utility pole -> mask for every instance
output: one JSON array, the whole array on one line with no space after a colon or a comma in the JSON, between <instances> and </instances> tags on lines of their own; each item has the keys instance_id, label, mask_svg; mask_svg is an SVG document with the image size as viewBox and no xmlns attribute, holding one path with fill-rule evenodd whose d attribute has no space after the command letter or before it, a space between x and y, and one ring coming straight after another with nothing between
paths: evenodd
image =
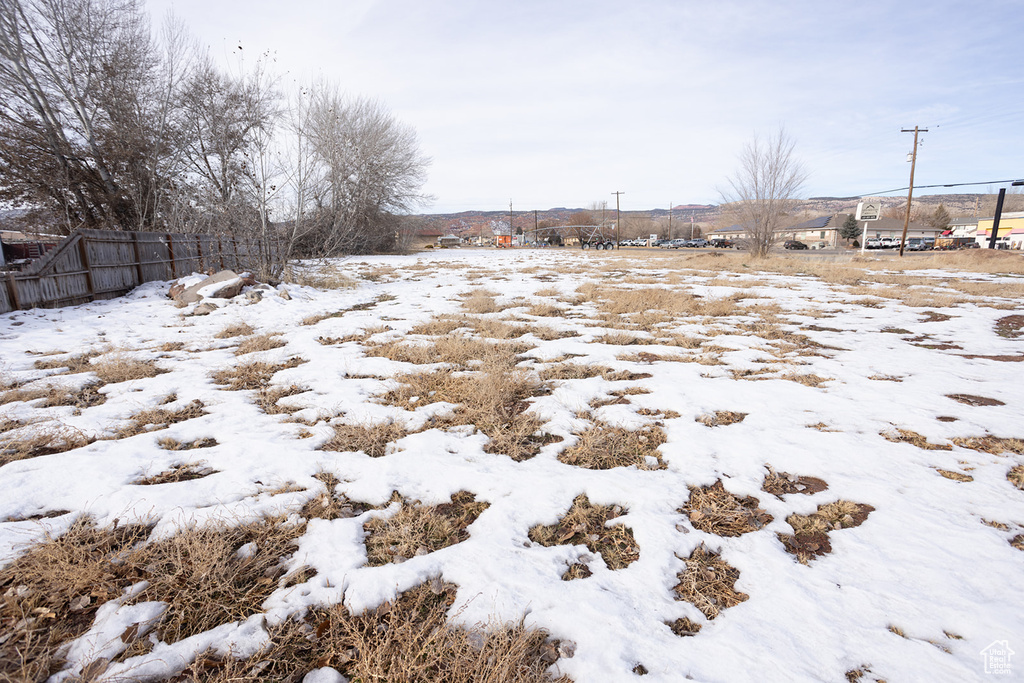
<instances>
[{"instance_id":1,"label":"utility pole","mask_svg":"<svg viewBox=\"0 0 1024 683\"><path fill-rule=\"evenodd\" d=\"M671 201L670 203L668 219L668 238L669 240L673 239L672 228L672 222L673 204Z\"/></svg>"},{"instance_id":2,"label":"utility pole","mask_svg":"<svg viewBox=\"0 0 1024 683\"><path fill-rule=\"evenodd\" d=\"M539 227L538 214L538 210L534 210L535 218L535 226L534 245L536 246L539 241Z\"/></svg>"},{"instance_id":3,"label":"utility pole","mask_svg":"<svg viewBox=\"0 0 1024 683\"><path fill-rule=\"evenodd\" d=\"M509 235L509 248L513 247L512 246L513 232L512 222L513 224L513 208L512 201L510 198L509 212L510 210Z\"/></svg>"},{"instance_id":4,"label":"utility pole","mask_svg":"<svg viewBox=\"0 0 1024 683\"><path fill-rule=\"evenodd\" d=\"M616 250L620 249L619 244L620 213L619 196L626 193L618 191L612 192L616 197L616 229L615 233L616 241Z\"/></svg>"},{"instance_id":5,"label":"utility pole","mask_svg":"<svg viewBox=\"0 0 1024 683\"><path fill-rule=\"evenodd\" d=\"M901 132L914 132L914 144L911 162L912 164L911 169L906 212L899 253L900 257L904 256L904 250L910 217L916 159L919 132L928 132L928 129L920 129L917 125L913 130L907 129L901 129Z\"/></svg>"}]
</instances>

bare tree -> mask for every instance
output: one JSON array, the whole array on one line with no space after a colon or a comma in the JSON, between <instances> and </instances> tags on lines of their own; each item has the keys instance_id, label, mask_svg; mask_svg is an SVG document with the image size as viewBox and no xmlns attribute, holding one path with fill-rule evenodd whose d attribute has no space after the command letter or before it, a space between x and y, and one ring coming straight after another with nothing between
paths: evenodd
<instances>
[{"instance_id":1,"label":"bare tree","mask_svg":"<svg viewBox=\"0 0 1024 683\"><path fill-rule=\"evenodd\" d=\"M775 243L777 231L782 225L782 219L796 204L807 175L802 165L794 156L793 151L795 143L782 128L763 141L757 136L746 145L739 158L740 166L734 175L728 179L729 188L722 191L723 202L731 205L746 229L748 245L754 257L762 258L768 255Z\"/></svg>"}]
</instances>

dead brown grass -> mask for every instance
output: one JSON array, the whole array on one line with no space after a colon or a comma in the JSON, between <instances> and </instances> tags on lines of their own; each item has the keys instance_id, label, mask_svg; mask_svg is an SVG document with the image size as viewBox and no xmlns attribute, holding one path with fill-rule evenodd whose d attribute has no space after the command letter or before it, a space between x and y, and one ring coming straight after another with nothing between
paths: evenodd
<instances>
[{"instance_id":1,"label":"dead brown grass","mask_svg":"<svg viewBox=\"0 0 1024 683\"><path fill-rule=\"evenodd\" d=\"M120 355L115 355L102 358L98 361L92 362L89 368L105 384L110 384L153 377L170 371L157 367L152 360L141 361Z\"/></svg>"},{"instance_id":2,"label":"dead brown grass","mask_svg":"<svg viewBox=\"0 0 1024 683\"><path fill-rule=\"evenodd\" d=\"M13 402L25 402L44 399L39 407L51 407L64 406L82 409L104 404L106 400L106 396L98 391L104 384L100 382L88 384L78 389L74 389L53 385L35 389L17 388L8 390L0 394L0 405Z\"/></svg>"},{"instance_id":3,"label":"dead brown grass","mask_svg":"<svg viewBox=\"0 0 1024 683\"><path fill-rule=\"evenodd\" d=\"M140 478L130 483L134 485L155 485L171 483L176 483L198 479L214 474L218 471L200 463L176 464L169 469L158 474Z\"/></svg>"},{"instance_id":4,"label":"dead brown grass","mask_svg":"<svg viewBox=\"0 0 1024 683\"><path fill-rule=\"evenodd\" d=\"M246 322L240 322L238 323L230 324L215 334L215 338L221 339L242 336L248 336L254 334L255 330Z\"/></svg>"},{"instance_id":5,"label":"dead brown grass","mask_svg":"<svg viewBox=\"0 0 1024 683\"><path fill-rule=\"evenodd\" d=\"M0 467L16 461L65 452L85 446L95 441L95 438L87 436L81 431L58 422L46 422L32 425L29 433L19 436L6 436L0 444ZM26 425L22 423L10 420L0 424L4 429L0 433L12 431Z\"/></svg>"},{"instance_id":6,"label":"dead brown grass","mask_svg":"<svg viewBox=\"0 0 1024 683\"><path fill-rule=\"evenodd\" d=\"M817 512L809 515L793 514L786 518L786 522L795 530L793 535L779 534L779 538L788 552L796 556L800 563L807 564L816 557L830 553L832 548L827 533L836 530L855 527L863 523L875 508L869 505L856 503L844 500L840 500L833 503L818 506Z\"/></svg>"},{"instance_id":7,"label":"dead brown grass","mask_svg":"<svg viewBox=\"0 0 1024 683\"><path fill-rule=\"evenodd\" d=\"M720 615L721 611L747 600L750 596L735 590L735 583L740 575L739 571L726 562L716 553L711 552L702 545L697 547L685 561L685 569L676 575L679 582L674 588L677 599L689 602L697 607L708 620L713 619Z\"/></svg>"},{"instance_id":8,"label":"dead brown grass","mask_svg":"<svg viewBox=\"0 0 1024 683\"><path fill-rule=\"evenodd\" d=\"M325 451L346 452L362 452L373 458L383 457L386 453L388 445L404 437L407 433L402 425L392 422L360 425L338 424L333 425L334 435L320 449Z\"/></svg>"},{"instance_id":9,"label":"dead brown grass","mask_svg":"<svg viewBox=\"0 0 1024 683\"><path fill-rule=\"evenodd\" d=\"M658 470L667 468L658 449L666 440L666 435L660 427L654 426L634 431L608 425L598 424L579 435L578 443L559 454L558 460L564 464L600 470L622 467L635 466L641 470Z\"/></svg>"},{"instance_id":10,"label":"dead brown grass","mask_svg":"<svg viewBox=\"0 0 1024 683\"><path fill-rule=\"evenodd\" d=\"M286 273L285 281L320 289L352 289L359 285L358 281L343 273L335 267L322 267L315 271L308 270L299 272L293 270Z\"/></svg>"},{"instance_id":11,"label":"dead brown grass","mask_svg":"<svg viewBox=\"0 0 1024 683\"><path fill-rule=\"evenodd\" d=\"M886 440L896 443L908 443L924 450L951 450L953 446L947 445L930 443L925 436L911 430L896 427L895 429L885 431L880 433Z\"/></svg>"},{"instance_id":12,"label":"dead brown grass","mask_svg":"<svg viewBox=\"0 0 1024 683\"><path fill-rule=\"evenodd\" d=\"M226 385L228 390L250 390L264 388L268 386L275 373L281 370L298 366L306 361L300 358L294 358L283 363L275 364L257 361L246 362L214 373L212 377L215 384Z\"/></svg>"},{"instance_id":13,"label":"dead brown grass","mask_svg":"<svg viewBox=\"0 0 1024 683\"><path fill-rule=\"evenodd\" d=\"M198 400L194 400L185 406L176 410L161 408L149 409L138 412L131 417L129 424L119 429L115 433L114 438L119 439L127 438L139 434L164 429L174 424L205 415L205 404Z\"/></svg>"},{"instance_id":14,"label":"dead brown grass","mask_svg":"<svg viewBox=\"0 0 1024 683\"><path fill-rule=\"evenodd\" d=\"M424 555L463 541L469 537L467 529L488 506L486 502L477 502L473 493L462 491L452 495L451 502L433 506L424 506L415 501L402 500L401 507L397 513L386 518L378 517L363 523L368 562L370 566L381 566L392 562L399 563L416 556Z\"/></svg>"},{"instance_id":15,"label":"dead brown grass","mask_svg":"<svg viewBox=\"0 0 1024 683\"><path fill-rule=\"evenodd\" d=\"M62 359L52 358L45 360L36 360L33 366L37 369L65 369L68 374L72 374L91 371L91 359L98 356L103 352L99 350L91 350L81 354L73 355L67 358Z\"/></svg>"},{"instance_id":16,"label":"dead brown grass","mask_svg":"<svg viewBox=\"0 0 1024 683\"><path fill-rule=\"evenodd\" d=\"M373 357L385 357L395 361L417 364L447 363L459 369L468 369L475 362L487 361L510 363L514 362L517 356L531 349L533 345L523 342L509 342L495 343L459 335L448 335L427 344L418 344L406 342L394 341L364 346L364 354Z\"/></svg>"},{"instance_id":17,"label":"dead brown grass","mask_svg":"<svg viewBox=\"0 0 1024 683\"><path fill-rule=\"evenodd\" d=\"M496 312L504 309L496 303L497 293L486 289L476 289L464 295L463 300L463 308L470 313L479 314L484 314Z\"/></svg>"},{"instance_id":18,"label":"dead brown grass","mask_svg":"<svg viewBox=\"0 0 1024 683\"><path fill-rule=\"evenodd\" d=\"M100 530L88 518L80 518L60 537L48 537L0 570L0 635L0 681L43 681L59 670L63 662L60 646L78 637L88 630L100 605L119 594L139 576L134 564L113 562L115 557L120 557L148 535L149 528L136 525Z\"/></svg>"},{"instance_id":19,"label":"dead brown grass","mask_svg":"<svg viewBox=\"0 0 1024 683\"><path fill-rule=\"evenodd\" d=\"M287 343L279 337L281 333L270 333L266 334L252 336L242 341L236 349L234 354L237 356L284 347Z\"/></svg>"},{"instance_id":20,"label":"dead brown grass","mask_svg":"<svg viewBox=\"0 0 1024 683\"><path fill-rule=\"evenodd\" d=\"M215 438L207 437L183 442L171 437L165 437L158 440L158 445L165 450L176 451L180 451L207 448L219 445Z\"/></svg>"},{"instance_id":21,"label":"dead brown grass","mask_svg":"<svg viewBox=\"0 0 1024 683\"><path fill-rule=\"evenodd\" d=\"M456 598L456 587L437 578L402 593L396 600L354 616L341 605L310 610L301 620L290 620L270 629L270 645L244 661L212 655L198 658L175 682L202 680L206 683L230 683L265 681L298 681L308 672L327 665L340 671L347 679L364 683L418 683L437 680L447 683L572 683L567 676L556 679L545 670L561 656L573 656L572 645L549 640L546 631L526 628L522 622L469 628L452 624L446 617Z\"/></svg>"},{"instance_id":22,"label":"dead brown grass","mask_svg":"<svg viewBox=\"0 0 1024 683\"><path fill-rule=\"evenodd\" d=\"M774 518L759 506L759 500L753 496L739 497L727 491L719 479L712 486L698 487L689 487L690 495L689 500L679 511L687 515L694 527L705 532L728 537L734 537L761 529Z\"/></svg>"},{"instance_id":23,"label":"dead brown grass","mask_svg":"<svg viewBox=\"0 0 1024 683\"><path fill-rule=\"evenodd\" d=\"M276 387L266 386L258 388L254 396L254 403L265 413L269 415L284 414L292 414L301 409L290 406L282 406L279 402L284 398L308 392L310 388L294 385Z\"/></svg>"},{"instance_id":24,"label":"dead brown grass","mask_svg":"<svg viewBox=\"0 0 1024 683\"><path fill-rule=\"evenodd\" d=\"M322 471L313 476L324 485L324 490L308 501L301 510L300 515L306 519L317 518L329 520L355 517L370 509L379 509L364 503L352 501L342 494L338 494L337 487L341 482L333 473Z\"/></svg>"},{"instance_id":25,"label":"dead brown grass","mask_svg":"<svg viewBox=\"0 0 1024 683\"><path fill-rule=\"evenodd\" d=\"M739 423L743 421L748 413L744 413L729 411L717 411L712 414L706 414L696 417L695 421L710 427L724 426Z\"/></svg>"},{"instance_id":26,"label":"dead brown grass","mask_svg":"<svg viewBox=\"0 0 1024 683\"><path fill-rule=\"evenodd\" d=\"M1007 479L1017 488L1024 491L1024 465L1016 465L1007 472Z\"/></svg>"},{"instance_id":27,"label":"dead brown grass","mask_svg":"<svg viewBox=\"0 0 1024 683\"><path fill-rule=\"evenodd\" d=\"M794 493L809 495L827 490L828 486L824 480L814 477L794 475L786 472L776 472L771 465L766 465L768 472L763 481L762 490L781 499L783 495Z\"/></svg>"},{"instance_id":28,"label":"dead brown grass","mask_svg":"<svg viewBox=\"0 0 1024 683\"><path fill-rule=\"evenodd\" d=\"M563 317L568 309L546 302L541 302L533 304L524 312L528 315L542 317Z\"/></svg>"},{"instance_id":29,"label":"dead brown grass","mask_svg":"<svg viewBox=\"0 0 1024 683\"><path fill-rule=\"evenodd\" d=\"M960 447L996 455L1008 452L1024 456L1024 439L995 437L990 435L982 437L955 437L951 440L955 445Z\"/></svg>"},{"instance_id":30,"label":"dead brown grass","mask_svg":"<svg viewBox=\"0 0 1024 683\"><path fill-rule=\"evenodd\" d=\"M970 482L974 481L973 476L959 472L937 468L935 468L938 473L944 477L951 480L961 482Z\"/></svg>"},{"instance_id":31,"label":"dead brown grass","mask_svg":"<svg viewBox=\"0 0 1024 683\"><path fill-rule=\"evenodd\" d=\"M529 530L529 540L546 547L558 545L584 545L593 553L599 553L610 570L623 569L639 558L640 549L635 540L631 529L622 523L609 526L608 522L628 513L627 509L620 506L592 505L585 494L578 495L564 516L554 525L537 525ZM572 574L567 580L589 576L589 567L582 565L583 569L571 570L566 574Z\"/></svg>"}]
</instances>

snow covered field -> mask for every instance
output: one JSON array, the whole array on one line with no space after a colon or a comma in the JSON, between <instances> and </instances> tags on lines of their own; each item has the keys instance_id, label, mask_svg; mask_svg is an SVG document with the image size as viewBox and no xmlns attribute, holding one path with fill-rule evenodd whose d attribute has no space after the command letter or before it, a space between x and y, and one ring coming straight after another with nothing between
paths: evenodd
<instances>
[{"instance_id":1,"label":"snow covered field","mask_svg":"<svg viewBox=\"0 0 1024 683\"><path fill-rule=\"evenodd\" d=\"M33 542L63 533L84 513L99 526L152 523L152 540L170 538L182 527L284 516L292 526L309 518L282 570L303 580L274 583L258 614L171 642L151 642L163 602L114 595L68 652L64 681L102 657L96 680L157 679L175 674L210 647L245 657L267 643L267 629L318 605L343 604L355 614L438 577L459 587L450 617L462 624L517 621L546 630L562 654L548 671L578 681L875 681L984 681L997 649L1024 651L1024 384L1022 380L1024 276L942 269L896 272L779 260L769 270L729 257L454 250L408 256L351 258L333 263L331 290L290 284L255 301L243 295L200 317L166 298L168 283L150 283L119 300L0 316L0 471L0 565L9 564ZM477 502L464 533L440 545L372 541L389 516L464 499ZM575 503L603 515L597 528L559 522ZM120 635L137 623L148 644L129 653ZM310 516L311 503L350 506L345 514ZM17 620L0 621L0 648ZM1024 673L1024 661L1010 661L1007 679ZM107 363L109 378L89 368ZM43 433L35 452L24 444Z\"/></svg>"}]
</instances>

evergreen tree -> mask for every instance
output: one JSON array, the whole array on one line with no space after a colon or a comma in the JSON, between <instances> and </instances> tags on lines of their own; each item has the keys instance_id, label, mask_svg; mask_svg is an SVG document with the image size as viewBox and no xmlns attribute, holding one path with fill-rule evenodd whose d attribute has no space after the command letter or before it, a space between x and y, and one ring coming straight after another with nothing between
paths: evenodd
<instances>
[{"instance_id":1,"label":"evergreen tree","mask_svg":"<svg viewBox=\"0 0 1024 683\"><path fill-rule=\"evenodd\" d=\"M856 239L861 236L861 229L854 215L850 213L840 229L840 237L847 240Z\"/></svg>"}]
</instances>

